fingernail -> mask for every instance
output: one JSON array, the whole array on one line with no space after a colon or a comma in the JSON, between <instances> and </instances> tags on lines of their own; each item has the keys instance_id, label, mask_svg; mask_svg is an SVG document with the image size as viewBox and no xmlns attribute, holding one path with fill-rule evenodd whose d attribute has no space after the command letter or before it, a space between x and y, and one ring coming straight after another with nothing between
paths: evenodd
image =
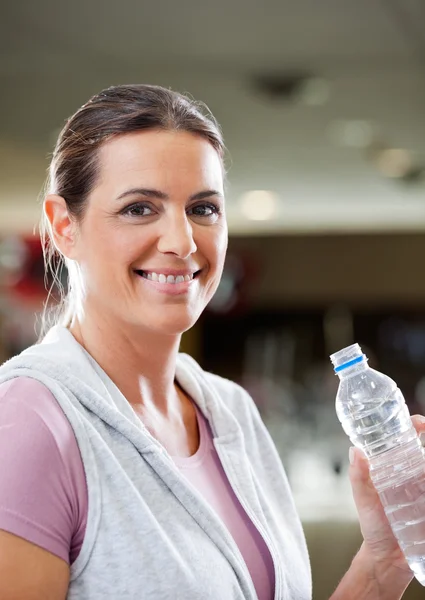
<instances>
[{"instance_id":1,"label":"fingernail","mask_svg":"<svg viewBox=\"0 0 425 600\"><path fill-rule=\"evenodd\" d=\"M354 447L350 447L349 450L349 461L351 465L353 465L355 460L355 449Z\"/></svg>"}]
</instances>

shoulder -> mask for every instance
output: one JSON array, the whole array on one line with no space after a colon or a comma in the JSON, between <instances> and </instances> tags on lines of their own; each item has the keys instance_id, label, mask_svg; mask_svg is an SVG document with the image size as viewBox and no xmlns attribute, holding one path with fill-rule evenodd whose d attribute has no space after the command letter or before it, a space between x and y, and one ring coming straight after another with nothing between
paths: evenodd
<instances>
[{"instance_id":1,"label":"shoulder","mask_svg":"<svg viewBox=\"0 0 425 600\"><path fill-rule=\"evenodd\" d=\"M0 463L6 466L0 470L0 528L10 532L36 544L69 562L69 549L74 535L83 525L86 492L83 466L72 428L49 389L42 383L29 377L16 377L0 384L0 421L1 425L0 446Z\"/></svg>"},{"instance_id":2,"label":"shoulder","mask_svg":"<svg viewBox=\"0 0 425 600\"><path fill-rule=\"evenodd\" d=\"M25 397L28 393L33 394L41 394L42 396L51 394L47 387L39 381L30 377L15 377L0 383L0 401L5 400L9 400L13 397Z\"/></svg>"},{"instance_id":3,"label":"shoulder","mask_svg":"<svg viewBox=\"0 0 425 600\"><path fill-rule=\"evenodd\" d=\"M63 450L67 442L72 444L74 437L72 429L66 417L51 391L39 380L29 377L17 377L0 383L0 412L3 421L6 415L15 415L20 428L24 428L28 433L30 429L32 442L47 446L55 441Z\"/></svg>"},{"instance_id":4,"label":"shoulder","mask_svg":"<svg viewBox=\"0 0 425 600\"><path fill-rule=\"evenodd\" d=\"M0 449L15 461L16 466L27 470L44 470L46 464L53 465L65 475L69 477L71 472L79 468L80 456L77 444L73 430L67 418L50 390L41 382L30 377L17 377L0 383L0 421L4 427L0 441Z\"/></svg>"},{"instance_id":5,"label":"shoulder","mask_svg":"<svg viewBox=\"0 0 425 600\"><path fill-rule=\"evenodd\" d=\"M39 380L28 377L16 377L7 380L0 383L0 409L3 413L6 411L14 411L29 415L33 414L35 418L40 418L44 414L54 413L57 404L53 395L49 389Z\"/></svg>"}]
</instances>

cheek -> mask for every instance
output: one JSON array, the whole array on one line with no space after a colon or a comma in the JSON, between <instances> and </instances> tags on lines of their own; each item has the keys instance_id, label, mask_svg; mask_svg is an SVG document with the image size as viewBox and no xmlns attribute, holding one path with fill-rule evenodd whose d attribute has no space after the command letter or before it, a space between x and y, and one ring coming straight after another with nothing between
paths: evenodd
<instances>
[{"instance_id":1,"label":"cheek","mask_svg":"<svg viewBox=\"0 0 425 600\"><path fill-rule=\"evenodd\" d=\"M217 247L216 251L217 255L217 261L220 271L220 275L223 268L226 256L228 244L228 235L227 228L224 227L217 241Z\"/></svg>"},{"instance_id":2,"label":"cheek","mask_svg":"<svg viewBox=\"0 0 425 600\"><path fill-rule=\"evenodd\" d=\"M143 253L147 247L146 239L143 238L140 234L131 236L132 232L127 232L127 234L120 234L117 238L114 245L110 247L109 251L112 261L119 262L124 266L134 263Z\"/></svg>"},{"instance_id":3,"label":"cheek","mask_svg":"<svg viewBox=\"0 0 425 600\"><path fill-rule=\"evenodd\" d=\"M227 231L224 227L223 229L218 230L214 236L208 239L207 245L209 250L205 249L205 253L209 260L211 269L214 273L215 278L220 279L223 270L226 254L228 242Z\"/></svg>"},{"instance_id":4,"label":"cheek","mask_svg":"<svg viewBox=\"0 0 425 600\"><path fill-rule=\"evenodd\" d=\"M148 230L142 232L138 227L124 227L116 226L101 228L98 226L91 229L87 229L85 247L88 251L86 256L90 255L90 262L95 263L103 270L111 270L115 264L118 267L125 267L131 264L135 261L149 248L152 243Z\"/></svg>"}]
</instances>

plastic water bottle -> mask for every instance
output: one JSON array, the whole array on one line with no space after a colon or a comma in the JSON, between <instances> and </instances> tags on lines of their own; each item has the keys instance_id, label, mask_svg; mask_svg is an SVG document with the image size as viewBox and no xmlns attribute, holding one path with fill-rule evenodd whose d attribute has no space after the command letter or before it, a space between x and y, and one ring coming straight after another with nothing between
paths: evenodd
<instances>
[{"instance_id":1,"label":"plastic water bottle","mask_svg":"<svg viewBox=\"0 0 425 600\"><path fill-rule=\"evenodd\" d=\"M412 571L421 584L425 586L425 457L421 442L412 423L403 395L392 379L368 366L366 357L357 343L331 355L331 360L340 379L340 383L336 399L336 411L343 428L353 444L364 452L369 461L371 479L377 491L392 529Z\"/></svg>"}]
</instances>

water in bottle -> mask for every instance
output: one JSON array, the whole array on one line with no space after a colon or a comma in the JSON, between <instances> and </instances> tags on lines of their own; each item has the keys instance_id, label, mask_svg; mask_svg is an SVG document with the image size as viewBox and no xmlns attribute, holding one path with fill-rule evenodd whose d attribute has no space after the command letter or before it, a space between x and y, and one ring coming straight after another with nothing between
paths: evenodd
<instances>
[{"instance_id":1,"label":"water in bottle","mask_svg":"<svg viewBox=\"0 0 425 600\"><path fill-rule=\"evenodd\" d=\"M425 457L421 442L412 424L409 412L402 394L392 379L368 366L366 357L358 344L354 344L332 355L331 360L340 379L340 383L336 400L336 411L343 428L353 444L364 452L369 461L371 479L378 493L388 519L394 533L411 569L420 583L425 586Z\"/></svg>"}]
</instances>

